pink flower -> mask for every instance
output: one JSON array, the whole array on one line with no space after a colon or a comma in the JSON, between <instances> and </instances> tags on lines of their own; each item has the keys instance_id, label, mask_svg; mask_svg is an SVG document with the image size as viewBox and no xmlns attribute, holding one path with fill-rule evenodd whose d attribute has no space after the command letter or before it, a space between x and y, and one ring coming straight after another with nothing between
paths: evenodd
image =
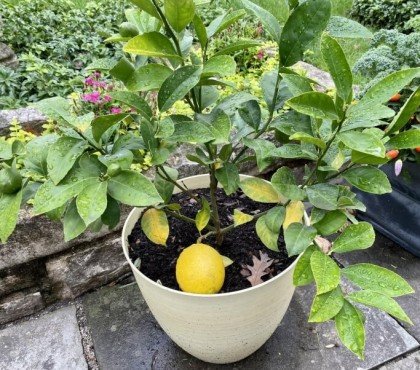
<instances>
[{"instance_id":1,"label":"pink flower","mask_svg":"<svg viewBox=\"0 0 420 370\"><path fill-rule=\"evenodd\" d=\"M122 113L122 109L119 107L111 107L110 111L112 115L113 114L117 114Z\"/></svg>"},{"instance_id":2,"label":"pink flower","mask_svg":"<svg viewBox=\"0 0 420 370\"><path fill-rule=\"evenodd\" d=\"M92 77L89 77L85 79L84 84L87 86L92 86L94 85L94 81Z\"/></svg>"},{"instance_id":3,"label":"pink flower","mask_svg":"<svg viewBox=\"0 0 420 370\"><path fill-rule=\"evenodd\" d=\"M82 98L84 101L95 104L99 103L100 99L100 94L98 91L94 91L94 92L83 95Z\"/></svg>"},{"instance_id":4,"label":"pink flower","mask_svg":"<svg viewBox=\"0 0 420 370\"><path fill-rule=\"evenodd\" d=\"M105 95L103 99L105 103L106 102L107 103L111 101L112 99L110 95Z\"/></svg>"},{"instance_id":5,"label":"pink flower","mask_svg":"<svg viewBox=\"0 0 420 370\"><path fill-rule=\"evenodd\" d=\"M265 55L265 54L264 50L261 49L257 54L256 56L258 60L262 61Z\"/></svg>"},{"instance_id":6,"label":"pink flower","mask_svg":"<svg viewBox=\"0 0 420 370\"><path fill-rule=\"evenodd\" d=\"M101 76L101 72L99 71L97 71L93 73L93 77L98 78Z\"/></svg>"}]
</instances>

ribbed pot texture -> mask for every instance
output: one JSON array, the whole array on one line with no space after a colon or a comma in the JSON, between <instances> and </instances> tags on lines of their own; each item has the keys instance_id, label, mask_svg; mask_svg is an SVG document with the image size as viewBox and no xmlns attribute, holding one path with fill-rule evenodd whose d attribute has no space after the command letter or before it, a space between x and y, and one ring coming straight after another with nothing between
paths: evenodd
<instances>
[{"instance_id":1,"label":"ribbed pot texture","mask_svg":"<svg viewBox=\"0 0 420 370\"><path fill-rule=\"evenodd\" d=\"M274 278L258 286L231 293L211 295L199 295L186 293L167 288L151 280L140 272L134 265L129 257L128 246L128 237L131 233L143 210L136 207L130 214L124 225L122 236L122 242L124 253L130 265L141 292L156 320L171 339L184 350L199 359L209 363L222 364L237 362L249 356L261 347L272 335L280 323L290 303L294 292L293 273L297 260L283 272ZM210 180L208 175L199 175L179 180L190 189L209 188ZM248 177L243 175L242 179Z\"/></svg>"}]
</instances>

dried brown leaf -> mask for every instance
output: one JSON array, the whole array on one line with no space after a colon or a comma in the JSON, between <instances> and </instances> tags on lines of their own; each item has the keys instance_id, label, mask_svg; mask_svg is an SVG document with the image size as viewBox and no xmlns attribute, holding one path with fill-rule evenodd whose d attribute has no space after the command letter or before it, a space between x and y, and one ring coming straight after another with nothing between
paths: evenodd
<instances>
[{"instance_id":1,"label":"dried brown leaf","mask_svg":"<svg viewBox=\"0 0 420 370\"><path fill-rule=\"evenodd\" d=\"M251 283L252 287L263 283L262 277L270 273L270 266L273 264L274 260L270 258L267 254L260 251L260 258L253 256L252 258L253 262L252 266L248 265L244 266L244 270L240 271L242 275L245 276L246 271L250 271L247 277L247 280Z\"/></svg>"}]
</instances>

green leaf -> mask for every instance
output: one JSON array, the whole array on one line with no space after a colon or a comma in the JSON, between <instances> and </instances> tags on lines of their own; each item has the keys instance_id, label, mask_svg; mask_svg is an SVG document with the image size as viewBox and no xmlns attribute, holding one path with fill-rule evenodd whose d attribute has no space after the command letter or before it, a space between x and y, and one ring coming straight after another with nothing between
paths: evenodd
<instances>
[{"instance_id":1,"label":"green leaf","mask_svg":"<svg viewBox=\"0 0 420 370\"><path fill-rule=\"evenodd\" d=\"M218 55L220 56L215 56L211 58L205 63L203 68L202 77L211 77L215 76L224 77L229 76L235 74L236 70L236 63L234 58L230 56L226 55Z\"/></svg>"},{"instance_id":2,"label":"green leaf","mask_svg":"<svg viewBox=\"0 0 420 370\"><path fill-rule=\"evenodd\" d=\"M286 209L282 206L278 206L273 208L269 210L267 214L263 216L265 222L267 226L272 232L279 233L282 225L284 221L286 213Z\"/></svg>"},{"instance_id":3,"label":"green leaf","mask_svg":"<svg viewBox=\"0 0 420 370\"><path fill-rule=\"evenodd\" d=\"M386 130L387 134L389 135L402 129L409 121L411 117L416 111L420 105L420 86L410 97L405 103Z\"/></svg>"},{"instance_id":4,"label":"green leaf","mask_svg":"<svg viewBox=\"0 0 420 370\"><path fill-rule=\"evenodd\" d=\"M201 46L202 50L203 49L207 46L208 40L207 31L202 19L201 18L198 14L195 14L193 21L194 29Z\"/></svg>"},{"instance_id":5,"label":"green leaf","mask_svg":"<svg viewBox=\"0 0 420 370\"><path fill-rule=\"evenodd\" d=\"M225 191L226 195L230 195L237 191L239 187L240 182L239 171L236 165L229 163L224 163L222 167L216 170L216 177L217 179L223 187L224 191Z\"/></svg>"},{"instance_id":6,"label":"green leaf","mask_svg":"<svg viewBox=\"0 0 420 370\"><path fill-rule=\"evenodd\" d=\"M420 130L416 129L411 130L402 132L391 138L386 144L388 148L393 149L412 149L420 147Z\"/></svg>"},{"instance_id":7,"label":"green leaf","mask_svg":"<svg viewBox=\"0 0 420 370\"><path fill-rule=\"evenodd\" d=\"M76 138L63 136L50 146L47 157L48 173L53 182L57 185L68 173L82 154L86 150L87 146L85 141Z\"/></svg>"},{"instance_id":8,"label":"green leaf","mask_svg":"<svg viewBox=\"0 0 420 370\"><path fill-rule=\"evenodd\" d=\"M342 98L344 102L349 103L352 101L353 85L353 76L345 55L341 47L338 42L327 34L324 34L322 38L321 47L322 55L337 89L337 95Z\"/></svg>"},{"instance_id":9,"label":"green leaf","mask_svg":"<svg viewBox=\"0 0 420 370\"><path fill-rule=\"evenodd\" d=\"M254 150L256 155L258 170L262 171L272 164L273 160L276 156L276 149L277 149L273 143L267 140L261 139L252 139L244 138L243 141L244 145Z\"/></svg>"},{"instance_id":10,"label":"green leaf","mask_svg":"<svg viewBox=\"0 0 420 370\"><path fill-rule=\"evenodd\" d=\"M289 15L289 5L287 0L252 0L252 2L271 13L280 23L280 24L284 24L286 21Z\"/></svg>"},{"instance_id":11,"label":"green leaf","mask_svg":"<svg viewBox=\"0 0 420 370\"><path fill-rule=\"evenodd\" d=\"M317 250L312 254L310 263L313 275L316 283L317 289L317 295L329 292L337 287L340 281L340 269L336 263L328 256L318 250Z\"/></svg>"},{"instance_id":12,"label":"green leaf","mask_svg":"<svg viewBox=\"0 0 420 370\"><path fill-rule=\"evenodd\" d=\"M364 360L365 338L365 332L363 318L361 312L345 299L342 308L335 318L336 329L339 337L343 344L351 351L357 355L360 359Z\"/></svg>"},{"instance_id":13,"label":"green leaf","mask_svg":"<svg viewBox=\"0 0 420 370\"><path fill-rule=\"evenodd\" d=\"M230 118L226 113L222 111L218 111L215 119L211 123L211 130L215 139L212 144L218 145L223 144L230 144L230 137L232 125Z\"/></svg>"},{"instance_id":14,"label":"green leaf","mask_svg":"<svg viewBox=\"0 0 420 370\"><path fill-rule=\"evenodd\" d=\"M135 67L134 66L127 58L123 57L115 64L113 68L109 70L109 74L116 79L121 81L124 83L129 80L135 71Z\"/></svg>"},{"instance_id":15,"label":"green leaf","mask_svg":"<svg viewBox=\"0 0 420 370\"><path fill-rule=\"evenodd\" d=\"M108 167L112 164L116 164L120 166L121 169L128 169L130 168L134 158L132 151L131 151L127 149L121 149L120 151L114 154L103 155L99 157L99 161L105 165L107 167Z\"/></svg>"},{"instance_id":16,"label":"green leaf","mask_svg":"<svg viewBox=\"0 0 420 370\"><path fill-rule=\"evenodd\" d=\"M212 21L208 27L207 28L207 34L208 38L214 37L215 36L230 26L243 17L246 13L244 10L240 9L241 10L232 11L227 14L223 14Z\"/></svg>"},{"instance_id":17,"label":"green leaf","mask_svg":"<svg viewBox=\"0 0 420 370\"><path fill-rule=\"evenodd\" d=\"M322 149L326 149L326 144L322 139L313 137L312 135L302 132L297 132L295 133L289 137L289 140L295 141L294 140L312 144Z\"/></svg>"},{"instance_id":18,"label":"green leaf","mask_svg":"<svg viewBox=\"0 0 420 370\"><path fill-rule=\"evenodd\" d=\"M278 245L279 232L274 232L270 229L266 223L265 217L264 216L260 218L259 218L256 223L256 231L258 236L264 245L271 250L279 252Z\"/></svg>"},{"instance_id":19,"label":"green leaf","mask_svg":"<svg viewBox=\"0 0 420 370\"><path fill-rule=\"evenodd\" d=\"M230 54L234 53L241 50L257 47L261 46L261 42L257 41L249 40L238 40L238 41L231 45L229 45L217 51L214 55L215 56Z\"/></svg>"},{"instance_id":20,"label":"green leaf","mask_svg":"<svg viewBox=\"0 0 420 370\"><path fill-rule=\"evenodd\" d=\"M326 94L318 92L308 92L301 95L292 98L287 101L286 104L296 111L303 114L308 115L312 117L321 119L338 120L339 118L338 113L337 115L335 104L331 97Z\"/></svg>"},{"instance_id":21,"label":"green leaf","mask_svg":"<svg viewBox=\"0 0 420 370\"><path fill-rule=\"evenodd\" d=\"M387 313L400 320L408 323L412 325L413 323L398 303L393 299L387 296L377 292L370 290L363 290L348 294L348 299L354 302L360 303L369 306L377 308Z\"/></svg>"},{"instance_id":22,"label":"green leaf","mask_svg":"<svg viewBox=\"0 0 420 370\"><path fill-rule=\"evenodd\" d=\"M347 219L346 215L342 211L337 210L331 211L326 213L324 217L313 225L321 235L326 236L330 235L338 231L346 223Z\"/></svg>"},{"instance_id":23,"label":"green leaf","mask_svg":"<svg viewBox=\"0 0 420 370\"><path fill-rule=\"evenodd\" d=\"M375 240L375 233L372 225L366 222L360 222L360 223L351 225L347 227L339 237L333 242L332 252L343 253L370 248L373 244Z\"/></svg>"},{"instance_id":24,"label":"green leaf","mask_svg":"<svg viewBox=\"0 0 420 370\"><path fill-rule=\"evenodd\" d=\"M311 118L306 115L291 110L286 112L278 117L272 122L271 126L277 130L289 136L293 135L295 133L300 132L304 132L310 135L313 135L311 123Z\"/></svg>"},{"instance_id":25,"label":"green leaf","mask_svg":"<svg viewBox=\"0 0 420 370\"><path fill-rule=\"evenodd\" d=\"M318 249L312 245L307 248L305 252L301 255L296 265L294 272L293 278L293 282L295 286L303 286L313 283L314 279L310 263L310 260L313 252Z\"/></svg>"},{"instance_id":26,"label":"green leaf","mask_svg":"<svg viewBox=\"0 0 420 370\"><path fill-rule=\"evenodd\" d=\"M309 200L311 204L318 208L325 210L333 210L337 209L338 205L339 188L335 185L329 184L319 184L308 187L306 190Z\"/></svg>"},{"instance_id":27,"label":"green leaf","mask_svg":"<svg viewBox=\"0 0 420 370\"><path fill-rule=\"evenodd\" d=\"M275 93L277 87L277 83L278 70L273 70L275 71L265 72L260 81L261 86L263 93L264 99L268 107L273 107L274 105L275 110L282 108L287 99L291 98L293 96L285 82L281 81L278 87L278 92L276 95ZM277 101L273 102L275 96Z\"/></svg>"},{"instance_id":28,"label":"green leaf","mask_svg":"<svg viewBox=\"0 0 420 370\"><path fill-rule=\"evenodd\" d=\"M16 226L18 219L21 204L22 200L22 196L23 192L19 191L18 193L14 194L0 194L0 240L2 243L6 243L8 239L13 232Z\"/></svg>"},{"instance_id":29,"label":"green leaf","mask_svg":"<svg viewBox=\"0 0 420 370\"><path fill-rule=\"evenodd\" d=\"M131 2L137 6L142 10L154 17L160 20L161 19L159 14L156 8L151 0L130 0Z\"/></svg>"},{"instance_id":30,"label":"green leaf","mask_svg":"<svg viewBox=\"0 0 420 370\"><path fill-rule=\"evenodd\" d=\"M311 85L312 81L306 77L289 73L289 74L284 73L283 75L282 73L283 80L293 95L293 96L297 96L307 92L313 91L313 89Z\"/></svg>"},{"instance_id":31,"label":"green leaf","mask_svg":"<svg viewBox=\"0 0 420 370\"><path fill-rule=\"evenodd\" d=\"M371 87L362 98L357 106L358 107L363 110L364 107L369 105L380 104L388 102L391 97L411 82L415 78L420 76L420 67L416 68L406 69L391 73Z\"/></svg>"},{"instance_id":32,"label":"green leaf","mask_svg":"<svg viewBox=\"0 0 420 370\"><path fill-rule=\"evenodd\" d=\"M83 220L87 227L103 215L107 207L107 182L103 182L99 182L95 184L90 185L84 188L77 197L76 202L77 209L80 216Z\"/></svg>"},{"instance_id":33,"label":"green leaf","mask_svg":"<svg viewBox=\"0 0 420 370\"><path fill-rule=\"evenodd\" d=\"M390 160L387 158L381 158L377 157L367 154L356 151L352 151L351 155L351 159L353 163L359 164L363 164L378 165L387 163Z\"/></svg>"},{"instance_id":34,"label":"green leaf","mask_svg":"<svg viewBox=\"0 0 420 370\"><path fill-rule=\"evenodd\" d=\"M365 133L354 131L349 131L347 132L343 132L337 135L340 141L342 141L347 147L356 151L371 155L376 157L385 158L385 147L380 139L369 133Z\"/></svg>"},{"instance_id":35,"label":"green leaf","mask_svg":"<svg viewBox=\"0 0 420 370\"><path fill-rule=\"evenodd\" d=\"M350 39L369 39L373 37L373 33L365 27L359 23L350 19L344 17L338 16L332 16L329 21L327 27L326 32L333 37L337 38Z\"/></svg>"},{"instance_id":36,"label":"green leaf","mask_svg":"<svg viewBox=\"0 0 420 370\"><path fill-rule=\"evenodd\" d=\"M110 115L100 116L94 119L92 123L92 132L93 138L97 141L99 141L103 135L108 129L124 120L129 115L125 114L117 114L113 115Z\"/></svg>"},{"instance_id":37,"label":"green leaf","mask_svg":"<svg viewBox=\"0 0 420 370\"><path fill-rule=\"evenodd\" d=\"M136 109L138 113L148 120L152 118L153 114L152 110L146 101L136 93L125 91L115 91L109 93L112 99L118 101L131 107Z\"/></svg>"},{"instance_id":38,"label":"green leaf","mask_svg":"<svg viewBox=\"0 0 420 370\"><path fill-rule=\"evenodd\" d=\"M124 45L123 50L124 52L136 55L149 56L147 57L170 58L179 59L181 58L177 53L174 47L169 39L164 35L158 32L152 32L146 33L137 36L131 39Z\"/></svg>"},{"instance_id":39,"label":"green leaf","mask_svg":"<svg viewBox=\"0 0 420 370\"><path fill-rule=\"evenodd\" d=\"M369 166L364 166L362 167L352 168L344 172L343 177L346 180L352 185L359 189L369 193L376 194L384 194L392 192L392 188L390 183L385 173L375 167Z\"/></svg>"},{"instance_id":40,"label":"green leaf","mask_svg":"<svg viewBox=\"0 0 420 370\"><path fill-rule=\"evenodd\" d=\"M382 267L366 263L362 263L349 266L342 270L343 275L361 288L375 291L382 294L392 297L396 297L408 294L414 293L413 289L404 279L394 272Z\"/></svg>"},{"instance_id":41,"label":"green leaf","mask_svg":"<svg viewBox=\"0 0 420 370\"><path fill-rule=\"evenodd\" d=\"M297 185L293 171L287 167L282 167L272 176L271 181L272 184L277 191L285 197L292 200L303 200L305 197L305 191L297 186Z\"/></svg>"},{"instance_id":42,"label":"green leaf","mask_svg":"<svg viewBox=\"0 0 420 370\"><path fill-rule=\"evenodd\" d=\"M75 199L68 206L63 218L63 224L64 238L66 242L67 242L77 237L83 233L86 229L85 223L78 213Z\"/></svg>"},{"instance_id":43,"label":"green leaf","mask_svg":"<svg viewBox=\"0 0 420 370\"><path fill-rule=\"evenodd\" d=\"M210 220L211 215L211 211L210 206L208 202L205 198L202 198L202 207L198 212L195 219L195 223L197 228L200 233L208 224Z\"/></svg>"},{"instance_id":44,"label":"green leaf","mask_svg":"<svg viewBox=\"0 0 420 370\"><path fill-rule=\"evenodd\" d=\"M164 5L165 15L169 23L173 29L179 33L184 30L185 27L194 20L195 10L195 5L193 0L165 0Z\"/></svg>"},{"instance_id":45,"label":"green leaf","mask_svg":"<svg viewBox=\"0 0 420 370\"><path fill-rule=\"evenodd\" d=\"M168 67L163 65L157 64L147 64L147 65L140 67L132 73L128 79L124 83L127 89L131 91L135 91L144 92L160 89L164 81L171 75L173 71Z\"/></svg>"},{"instance_id":46,"label":"green leaf","mask_svg":"<svg viewBox=\"0 0 420 370\"><path fill-rule=\"evenodd\" d=\"M284 232L284 237L287 251L289 257L299 254L306 250L307 247L312 244L313 241L317 234L317 232L315 228L311 226L306 226L299 223L292 223Z\"/></svg>"},{"instance_id":47,"label":"green leaf","mask_svg":"<svg viewBox=\"0 0 420 370\"><path fill-rule=\"evenodd\" d=\"M13 156L12 149L12 145L8 142L2 139L1 137L0 142L0 159L7 160L11 159Z\"/></svg>"},{"instance_id":48,"label":"green leaf","mask_svg":"<svg viewBox=\"0 0 420 370\"><path fill-rule=\"evenodd\" d=\"M282 198L274 188L271 183L261 179L257 178L248 178L241 181L240 187L246 196L253 200L257 202L266 203L278 203L282 201Z\"/></svg>"},{"instance_id":49,"label":"green leaf","mask_svg":"<svg viewBox=\"0 0 420 370\"><path fill-rule=\"evenodd\" d=\"M210 127L206 124L199 122L189 121L184 122L180 122L175 125L175 129L173 135L167 141L178 142L201 143L206 143L211 141L215 139L214 135Z\"/></svg>"},{"instance_id":50,"label":"green leaf","mask_svg":"<svg viewBox=\"0 0 420 370\"><path fill-rule=\"evenodd\" d=\"M264 27L272 37L275 42L279 43L281 38L282 29L279 22L274 15L265 9L252 2L248 0L240 0L245 8L252 13L255 17L261 21Z\"/></svg>"},{"instance_id":51,"label":"green leaf","mask_svg":"<svg viewBox=\"0 0 420 370\"><path fill-rule=\"evenodd\" d=\"M166 246L166 243L169 236L169 225L167 217L164 211L153 208L151 208L144 213L141 218L141 227L148 239L154 243L159 245Z\"/></svg>"},{"instance_id":52,"label":"green leaf","mask_svg":"<svg viewBox=\"0 0 420 370\"><path fill-rule=\"evenodd\" d=\"M107 207L105 211L101 217L101 221L106 225L108 225L110 229L114 229L118 224L120 220L121 216L121 212L119 203L114 199L108 195L107 200Z\"/></svg>"},{"instance_id":53,"label":"green leaf","mask_svg":"<svg viewBox=\"0 0 420 370\"><path fill-rule=\"evenodd\" d=\"M108 194L115 199L125 204L136 207L145 207L154 205L163 202L163 200L150 180L143 175L132 171L125 170L118 175L109 180L108 189Z\"/></svg>"},{"instance_id":54,"label":"green leaf","mask_svg":"<svg viewBox=\"0 0 420 370\"><path fill-rule=\"evenodd\" d=\"M246 223L253 221L254 217L254 216L246 214L235 208L233 218L234 222L234 226L237 227Z\"/></svg>"},{"instance_id":55,"label":"green leaf","mask_svg":"<svg viewBox=\"0 0 420 370\"><path fill-rule=\"evenodd\" d=\"M68 123L73 121L74 117L71 113L70 101L64 98L58 97L44 99L40 101L33 104L34 106L48 117L58 121L63 120Z\"/></svg>"},{"instance_id":56,"label":"green leaf","mask_svg":"<svg viewBox=\"0 0 420 370\"><path fill-rule=\"evenodd\" d=\"M165 205L169 203L172 197L175 185L173 183L166 180L164 178L161 174L161 170L158 170L155 179L154 184L158 192L164 201ZM163 166L165 171L174 182L178 179L179 174L177 170L166 166Z\"/></svg>"},{"instance_id":57,"label":"green leaf","mask_svg":"<svg viewBox=\"0 0 420 370\"><path fill-rule=\"evenodd\" d=\"M298 5L288 19L281 34L280 43L280 49L279 49L281 60L283 66L290 66L303 59L303 55L313 41L318 38L327 25L330 18L331 10L331 5L330 1L318 0L308 0ZM275 38L276 41L280 39Z\"/></svg>"},{"instance_id":58,"label":"green leaf","mask_svg":"<svg viewBox=\"0 0 420 370\"><path fill-rule=\"evenodd\" d=\"M329 292L319 295L315 296L314 300L312 304L309 318L308 322L315 322L319 323L327 321L335 317L339 313L343 306L344 302L344 298L340 287L338 287L333 290Z\"/></svg>"},{"instance_id":59,"label":"green leaf","mask_svg":"<svg viewBox=\"0 0 420 370\"><path fill-rule=\"evenodd\" d=\"M178 69L170 76L165 81L160 88L158 96L158 105L161 112L167 111L177 101L184 98L192 88L198 84L200 80L200 76L203 68L199 66L186 66Z\"/></svg>"},{"instance_id":60,"label":"green leaf","mask_svg":"<svg viewBox=\"0 0 420 370\"><path fill-rule=\"evenodd\" d=\"M239 108L238 112L241 118L251 127L255 130L257 131L259 129L261 122L262 114L260 106L255 100L251 100L242 104L243 105Z\"/></svg>"}]
</instances>

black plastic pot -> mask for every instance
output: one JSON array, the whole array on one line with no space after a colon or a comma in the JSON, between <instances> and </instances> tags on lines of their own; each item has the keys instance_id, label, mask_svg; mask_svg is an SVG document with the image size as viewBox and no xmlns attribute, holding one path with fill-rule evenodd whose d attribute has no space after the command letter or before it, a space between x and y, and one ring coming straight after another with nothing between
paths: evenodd
<instances>
[{"instance_id":1,"label":"black plastic pot","mask_svg":"<svg viewBox=\"0 0 420 370\"><path fill-rule=\"evenodd\" d=\"M357 191L359 199L367 206L367 213L359 213L359 217L367 221L371 222L378 231L418 257L420 257L420 165L415 163L405 162L403 168L402 174L398 177L394 174L394 163L386 165L381 168L388 175L393 189L393 193L380 196Z\"/></svg>"}]
</instances>

